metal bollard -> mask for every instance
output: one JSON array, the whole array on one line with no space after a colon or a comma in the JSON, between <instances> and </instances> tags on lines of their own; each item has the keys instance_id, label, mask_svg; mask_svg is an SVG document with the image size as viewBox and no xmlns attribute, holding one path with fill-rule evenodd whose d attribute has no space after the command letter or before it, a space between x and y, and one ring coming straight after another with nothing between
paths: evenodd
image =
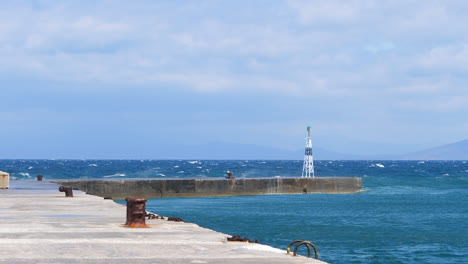
<instances>
[{"instance_id":1,"label":"metal bollard","mask_svg":"<svg viewBox=\"0 0 468 264\"><path fill-rule=\"evenodd\" d=\"M148 227L145 222L146 210L145 206L147 199L143 198L138 198L132 197L130 198L126 198L127 204L127 217L125 225L128 227L133 228L143 228Z\"/></svg>"},{"instance_id":2,"label":"metal bollard","mask_svg":"<svg viewBox=\"0 0 468 264\"><path fill-rule=\"evenodd\" d=\"M42 181L43 179L43 175L37 175L37 181Z\"/></svg>"},{"instance_id":3,"label":"metal bollard","mask_svg":"<svg viewBox=\"0 0 468 264\"><path fill-rule=\"evenodd\" d=\"M59 189L60 192L65 192L65 196L68 197L73 197L73 190L71 186L60 186Z\"/></svg>"}]
</instances>

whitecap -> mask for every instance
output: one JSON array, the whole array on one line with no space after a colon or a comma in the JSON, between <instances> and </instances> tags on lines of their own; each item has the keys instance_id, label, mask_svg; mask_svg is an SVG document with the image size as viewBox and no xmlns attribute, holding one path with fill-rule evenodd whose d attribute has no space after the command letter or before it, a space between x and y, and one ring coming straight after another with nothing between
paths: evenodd
<instances>
[{"instance_id":1,"label":"whitecap","mask_svg":"<svg viewBox=\"0 0 468 264\"><path fill-rule=\"evenodd\" d=\"M199 166L195 168L201 169L204 167Z\"/></svg>"},{"instance_id":2,"label":"whitecap","mask_svg":"<svg viewBox=\"0 0 468 264\"><path fill-rule=\"evenodd\" d=\"M93 167L97 167L99 165L95 164L90 164L87 166Z\"/></svg>"},{"instance_id":3,"label":"whitecap","mask_svg":"<svg viewBox=\"0 0 468 264\"><path fill-rule=\"evenodd\" d=\"M184 171L180 171L177 173L186 173Z\"/></svg>"},{"instance_id":4,"label":"whitecap","mask_svg":"<svg viewBox=\"0 0 468 264\"><path fill-rule=\"evenodd\" d=\"M28 169L30 170L34 168L32 167L31 165Z\"/></svg>"},{"instance_id":5,"label":"whitecap","mask_svg":"<svg viewBox=\"0 0 468 264\"><path fill-rule=\"evenodd\" d=\"M376 167L382 168L386 167L382 164L378 163L374 164L371 164L370 167Z\"/></svg>"},{"instance_id":6,"label":"whitecap","mask_svg":"<svg viewBox=\"0 0 468 264\"><path fill-rule=\"evenodd\" d=\"M29 173L25 172L27 173L23 172L22 172L18 173L18 174L25 177L31 177Z\"/></svg>"},{"instance_id":7,"label":"whitecap","mask_svg":"<svg viewBox=\"0 0 468 264\"><path fill-rule=\"evenodd\" d=\"M200 162L198 161L188 161L188 163L192 164L196 164Z\"/></svg>"},{"instance_id":8,"label":"whitecap","mask_svg":"<svg viewBox=\"0 0 468 264\"><path fill-rule=\"evenodd\" d=\"M175 166L173 167L175 168L179 168L179 166L177 165Z\"/></svg>"},{"instance_id":9,"label":"whitecap","mask_svg":"<svg viewBox=\"0 0 468 264\"><path fill-rule=\"evenodd\" d=\"M102 176L106 178L113 177L124 177L127 175L122 173L117 173L117 174Z\"/></svg>"},{"instance_id":10,"label":"whitecap","mask_svg":"<svg viewBox=\"0 0 468 264\"><path fill-rule=\"evenodd\" d=\"M165 177L166 175L162 173L159 173L155 175L158 176Z\"/></svg>"}]
</instances>

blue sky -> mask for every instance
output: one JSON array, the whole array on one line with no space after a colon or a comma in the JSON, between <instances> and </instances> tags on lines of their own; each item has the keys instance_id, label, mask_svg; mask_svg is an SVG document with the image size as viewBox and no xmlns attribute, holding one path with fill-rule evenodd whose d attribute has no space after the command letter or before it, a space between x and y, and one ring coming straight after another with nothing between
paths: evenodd
<instances>
[{"instance_id":1,"label":"blue sky","mask_svg":"<svg viewBox=\"0 0 468 264\"><path fill-rule=\"evenodd\" d=\"M314 145L340 152L362 154L394 154L427 148L468 138L468 17L468 1L332 1L121 1L6 1L0 2L0 120L2 128L0 134L1 158L153 158L151 153L175 146L206 144L213 142L253 144L291 150L303 148L306 125L312 125Z\"/></svg>"}]
</instances>

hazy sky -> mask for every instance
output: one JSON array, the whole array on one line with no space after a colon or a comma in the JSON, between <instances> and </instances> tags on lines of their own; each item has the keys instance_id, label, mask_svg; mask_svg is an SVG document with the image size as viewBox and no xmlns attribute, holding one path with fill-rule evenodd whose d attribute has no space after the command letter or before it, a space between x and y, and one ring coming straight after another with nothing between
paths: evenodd
<instances>
[{"instance_id":1,"label":"hazy sky","mask_svg":"<svg viewBox=\"0 0 468 264\"><path fill-rule=\"evenodd\" d=\"M398 153L444 144L468 138L468 1L425 1L415 0L337 1L329 0L253 1L16 1L2 0L0 4L0 158L60 158L129 157L145 149L146 157L169 146L218 142L253 144L289 149L303 148L306 125L312 125L314 145L336 151L365 154Z\"/></svg>"}]
</instances>

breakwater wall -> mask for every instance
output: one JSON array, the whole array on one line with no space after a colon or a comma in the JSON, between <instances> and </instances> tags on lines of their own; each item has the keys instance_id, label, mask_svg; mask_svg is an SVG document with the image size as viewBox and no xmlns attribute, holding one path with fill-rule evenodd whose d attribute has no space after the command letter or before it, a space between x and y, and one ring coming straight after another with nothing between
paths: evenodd
<instances>
[{"instance_id":1,"label":"breakwater wall","mask_svg":"<svg viewBox=\"0 0 468 264\"><path fill-rule=\"evenodd\" d=\"M148 198L181 197L222 196L258 195L267 194L288 194L325 193L329 194L348 193L355 193L362 190L362 182L361 178L353 177L328 177L306 178L297 177L293 178L273 177L271 178L242 178L230 179L208 178L164 179L91 179L69 180L52 180L52 182L73 187L83 191L89 194L116 199L128 197L144 197Z\"/></svg>"}]
</instances>

